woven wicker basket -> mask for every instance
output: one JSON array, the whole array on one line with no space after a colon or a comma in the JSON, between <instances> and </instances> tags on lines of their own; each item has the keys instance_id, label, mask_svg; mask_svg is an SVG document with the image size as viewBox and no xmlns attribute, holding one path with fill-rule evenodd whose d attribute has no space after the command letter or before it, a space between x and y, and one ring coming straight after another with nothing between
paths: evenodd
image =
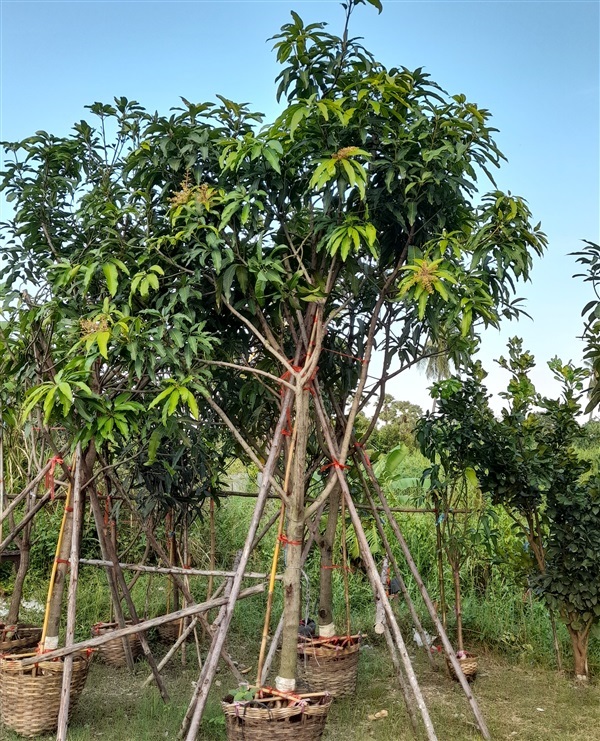
<instances>
[{"instance_id":1,"label":"woven wicker basket","mask_svg":"<svg viewBox=\"0 0 600 741\"><path fill-rule=\"evenodd\" d=\"M7 652L11 653L20 648L32 647L38 643L42 634L42 629L28 624L21 623L11 626L0 622L0 652L4 653Z\"/></svg>"},{"instance_id":2,"label":"woven wicker basket","mask_svg":"<svg viewBox=\"0 0 600 741\"><path fill-rule=\"evenodd\" d=\"M223 701L221 705L226 718L227 737L228 741L300 741L316 741L322 737L333 698L327 693L309 696L293 695L298 701L290 707L276 707L281 704L286 705L286 701L271 698L263 703L253 702L231 702Z\"/></svg>"},{"instance_id":3,"label":"woven wicker basket","mask_svg":"<svg viewBox=\"0 0 600 741\"><path fill-rule=\"evenodd\" d=\"M466 652L466 656L457 659L466 678L469 683L473 682L477 676L478 666L477 656ZM446 662L450 676L455 681L459 681L454 668L446 656Z\"/></svg>"},{"instance_id":4,"label":"woven wicker basket","mask_svg":"<svg viewBox=\"0 0 600 741\"><path fill-rule=\"evenodd\" d=\"M325 642L321 639L307 639L298 644L298 678L307 684L311 691L320 692L327 692L334 697L340 697L354 694L356 689L360 644L360 638L333 637Z\"/></svg>"},{"instance_id":5,"label":"woven wicker basket","mask_svg":"<svg viewBox=\"0 0 600 741\"><path fill-rule=\"evenodd\" d=\"M172 622L160 625L157 629L160 639L166 643L174 644L184 630L183 619L179 619ZM186 641L191 641L195 638L193 631L187 636Z\"/></svg>"},{"instance_id":6,"label":"woven wicker basket","mask_svg":"<svg viewBox=\"0 0 600 741\"><path fill-rule=\"evenodd\" d=\"M117 638L98 647L98 654L102 661L108 665L118 668L126 666L126 658L122 638ZM119 627L117 623L96 623L92 628L92 636L99 636L115 630ZM131 648L132 655L134 660L142 654L142 648L141 643L137 634L132 634L127 637ZM131 625L132 621L126 621L126 625Z\"/></svg>"},{"instance_id":7,"label":"woven wicker basket","mask_svg":"<svg viewBox=\"0 0 600 741\"><path fill-rule=\"evenodd\" d=\"M59 713L64 664L62 659L53 661L41 661L36 665L23 668L18 656L6 656L0 659L0 693L2 697L1 714L2 724L23 736L31 737L56 730ZM74 656L69 715L73 712L86 681L91 655L83 652Z\"/></svg>"}]
</instances>

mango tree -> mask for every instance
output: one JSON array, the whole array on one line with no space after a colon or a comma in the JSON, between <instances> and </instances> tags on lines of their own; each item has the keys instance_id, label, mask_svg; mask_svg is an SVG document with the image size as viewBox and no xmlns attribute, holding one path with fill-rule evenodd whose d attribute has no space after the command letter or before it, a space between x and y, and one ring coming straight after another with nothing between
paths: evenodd
<instances>
[{"instance_id":1,"label":"mango tree","mask_svg":"<svg viewBox=\"0 0 600 741\"><path fill-rule=\"evenodd\" d=\"M371 401L377 402L373 425L384 402L387 381L426 354L427 342L443 334L465 351L481 328L520 314L514 281L528 278L533 255L542 253L546 240L521 198L497 191L491 171L503 159L494 141L489 112L468 102L464 95L448 95L420 69L385 68L348 32L348 24L359 0L347 3L343 35L331 35L322 23L305 24L295 12L274 41L281 70L276 86L283 112L271 123L245 105L220 97L218 103L184 103L168 117L145 112L136 104L119 98L113 106L92 106L102 125L77 124L74 135L58 142L44 133L10 148L24 156L6 174L5 187L17 204L9 277L36 281L46 290L49 274L57 280L41 321L84 350L74 357L66 350L48 365L27 399L30 410L42 403L50 413L80 409L86 436L116 404L138 404L161 411L146 420L138 407L124 411L126 421L150 432L154 451L175 412L221 421L246 459L265 469L267 481L281 494L286 512L285 624L278 685L290 689L295 681L301 554L305 521L339 484L342 489L356 415ZM315 504L305 508L306 486L323 466L323 488ZM86 296L91 287L96 293L88 311L62 304L70 295ZM373 383L368 376L374 350L381 352L382 372ZM491 193L478 194L480 176L492 181ZM23 241L28 259L20 273L17 255ZM193 715L191 734L203 711L199 702ZM84 399L99 406L90 413L80 405ZM116 146L102 137L116 130Z\"/></svg>"}]
</instances>

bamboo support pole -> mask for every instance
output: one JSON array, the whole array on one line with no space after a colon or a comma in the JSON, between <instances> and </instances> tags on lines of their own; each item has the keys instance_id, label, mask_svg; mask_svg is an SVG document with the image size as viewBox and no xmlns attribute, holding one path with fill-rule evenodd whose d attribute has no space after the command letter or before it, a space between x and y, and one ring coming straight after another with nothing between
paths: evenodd
<instances>
[{"instance_id":1,"label":"bamboo support pole","mask_svg":"<svg viewBox=\"0 0 600 741\"><path fill-rule=\"evenodd\" d=\"M390 507L390 510L397 513L416 514L435 514L436 510L432 508L398 507ZM259 495L255 492L220 491L217 497L232 497L255 498ZM451 508L447 511L452 514L472 514L474 510L462 508L456 509ZM307 499L305 502L311 506L306 512L309 517L314 512L313 505L322 503L317 499ZM354 504L358 510L369 511L371 508L365 505ZM281 497L276 495L269 495L267 499L281 500ZM377 511L384 511L383 507L377 506ZM327 499L327 495L323 498Z\"/></svg>"},{"instance_id":2,"label":"bamboo support pole","mask_svg":"<svg viewBox=\"0 0 600 741\"><path fill-rule=\"evenodd\" d=\"M268 596L264 622L257 667L257 676L256 683L260 688L261 682L262 670L265 658L266 647L268 639L269 629L275 586L276 574L279 558L281 539L283 534L285 518L285 505L282 501L280 508L277 538L275 544L272 560L272 565L269 580Z\"/></svg>"},{"instance_id":3,"label":"bamboo support pole","mask_svg":"<svg viewBox=\"0 0 600 741\"><path fill-rule=\"evenodd\" d=\"M264 662L270 622L275 586L276 574L285 522L285 502L282 501L280 508L277 537L275 543L269 580L269 588L261 641L257 666L257 678L256 682L260 687L260 679L262 675L262 669ZM288 490L292 459L293 459L296 442L297 432L297 427L294 425L291 442L287 454L287 459L283 489L287 495Z\"/></svg>"},{"instance_id":4,"label":"bamboo support pole","mask_svg":"<svg viewBox=\"0 0 600 741\"><path fill-rule=\"evenodd\" d=\"M156 538L151 529L147 528L146 535L153 548L156 553L165 563L169 562L168 555ZM221 656L231 671L238 681L243 681L243 677L236 667L224 644L221 651ZM189 602L194 602L194 598L182 578L177 574L173 572L172 578ZM211 635L210 627L206 618L203 614L199 614L199 620L206 634Z\"/></svg>"},{"instance_id":5,"label":"bamboo support pole","mask_svg":"<svg viewBox=\"0 0 600 741\"><path fill-rule=\"evenodd\" d=\"M81 536L82 515L81 466L81 445L77 444L73 469L73 524L69 559L70 569L65 646L70 647L74 642L76 622L76 604L79 569L79 555ZM69 712L73 663L73 655L67 655L64 661L60 705L56 741L66 741Z\"/></svg>"},{"instance_id":6,"label":"bamboo support pole","mask_svg":"<svg viewBox=\"0 0 600 741\"><path fill-rule=\"evenodd\" d=\"M427 656L432 669L434 666L434 661L428 646L428 642L424 630L413 601L407 588L383 526L383 523L378 511L374 509L375 503L368 486L359 468L357 467L358 476L372 511L375 521L377 529L385 549L387 558L394 569L394 575L397 580L404 599L410 613L413 624L419 635L424 646L427 650ZM359 459L355 454L354 458L355 462Z\"/></svg>"},{"instance_id":7,"label":"bamboo support pole","mask_svg":"<svg viewBox=\"0 0 600 741\"><path fill-rule=\"evenodd\" d=\"M166 654L160 661L158 664L158 669L162 670L173 656L181 645L185 642L190 633L195 629L198 621L197 617L194 617L189 624L178 637L176 641ZM154 679L154 675L151 673L142 684L142 688L144 688L150 684Z\"/></svg>"},{"instance_id":8,"label":"bamboo support pole","mask_svg":"<svg viewBox=\"0 0 600 741\"><path fill-rule=\"evenodd\" d=\"M346 506L352 522L359 545L361 556L366 567L368 577L374 593L380 597L389 627L396 645L406 672L407 679L413 694L423 722L427 736L430 741L436 741L437 737L399 627L387 595L385 587L382 583L359 516L353 502L343 468L344 461L340 459L340 454L334 441L330 423L325 413L318 386L314 398L316 411L332 460L338 462L334 467L342 492L346 499Z\"/></svg>"},{"instance_id":9,"label":"bamboo support pole","mask_svg":"<svg viewBox=\"0 0 600 741\"><path fill-rule=\"evenodd\" d=\"M210 649L183 722L180 737L184 737L189 741L195 741L217 665L219 656L223 647L241 585L243 576L263 511L282 442L284 429L292 397L291 391L285 391L280 414L266 462L262 468L263 476L259 493L236 575L233 581L232 588L222 621L214 635Z\"/></svg>"},{"instance_id":10,"label":"bamboo support pole","mask_svg":"<svg viewBox=\"0 0 600 741\"><path fill-rule=\"evenodd\" d=\"M344 588L346 619L346 635L349 637L351 633L350 618L349 584L348 579L347 554L346 529L346 495L343 490L341 493L341 512L342 558L342 572Z\"/></svg>"},{"instance_id":11,"label":"bamboo support pole","mask_svg":"<svg viewBox=\"0 0 600 741\"><path fill-rule=\"evenodd\" d=\"M184 725L188 716L192 717L192 714L196 707L202 688L201 679L207 674L206 665L201 672L200 677L196 684L192 698L189 705L188 710L184 719ZM221 608L212 626L213 644L209 650L209 654L213 648L215 635L214 631L218 631L219 627L223 621L227 614L227 606L225 603ZM233 579L228 579L225 583L224 599L228 600L230 599L233 586ZM238 551L235 556L233 564L234 569L238 568L242 557L242 551ZM180 735L184 732L182 728Z\"/></svg>"},{"instance_id":12,"label":"bamboo support pole","mask_svg":"<svg viewBox=\"0 0 600 741\"><path fill-rule=\"evenodd\" d=\"M51 499L51 495L49 491L42 497L36 503L11 532L0 544L0 553L4 551L6 548L18 535L35 516Z\"/></svg>"},{"instance_id":13,"label":"bamboo support pole","mask_svg":"<svg viewBox=\"0 0 600 741\"><path fill-rule=\"evenodd\" d=\"M214 499L211 497L209 508L209 519L210 541L209 564L211 570L215 570L216 550L215 523L215 506ZM213 589L213 576L209 574L209 578L207 588L207 597L211 596Z\"/></svg>"},{"instance_id":14,"label":"bamboo support pole","mask_svg":"<svg viewBox=\"0 0 600 741\"><path fill-rule=\"evenodd\" d=\"M384 623L384 634L390 655L396 674L401 691L404 698L409 719L415 738L418 738L418 719L414 709L410 694L410 690L403 672L397 649L388 626Z\"/></svg>"},{"instance_id":15,"label":"bamboo support pole","mask_svg":"<svg viewBox=\"0 0 600 741\"><path fill-rule=\"evenodd\" d=\"M381 635L384 634L386 625L385 620L385 613L381 601L377 595L376 598L376 606L374 630L377 635ZM383 560L380 576L382 583L386 584L388 580L389 568L389 556L386 555Z\"/></svg>"},{"instance_id":16,"label":"bamboo support pole","mask_svg":"<svg viewBox=\"0 0 600 741\"><path fill-rule=\"evenodd\" d=\"M262 668L259 685L262 687L265 683L277 650L278 645L282 635L284 622L282 613L272 639Z\"/></svg>"},{"instance_id":17,"label":"bamboo support pole","mask_svg":"<svg viewBox=\"0 0 600 741\"><path fill-rule=\"evenodd\" d=\"M438 575L439 592L442 622L444 629L447 627L447 612L445 590L444 575L443 556L442 539L440 523L437 510L436 512L435 528L436 532L436 560Z\"/></svg>"},{"instance_id":18,"label":"bamboo support pole","mask_svg":"<svg viewBox=\"0 0 600 741\"><path fill-rule=\"evenodd\" d=\"M4 471L5 473L4 456L4 420L2 403L0 400L0 541L2 541L2 525L4 518L5 496L5 478Z\"/></svg>"},{"instance_id":19,"label":"bamboo support pole","mask_svg":"<svg viewBox=\"0 0 600 741\"><path fill-rule=\"evenodd\" d=\"M222 606L227 604L228 598L220 597L206 602L193 605L168 614L146 620L134 625L130 625L74 644L68 647L63 647L44 654L43 660L48 661L70 655L89 648L96 648L114 639L126 638L131 635L154 628L181 618L194 616ZM240 591L237 599L244 599L264 592L264 583ZM22 667L32 666L40 661L40 655L36 653L31 655L21 654L19 658Z\"/></svg>"},{"instance_id":20,"label":"bamboo support pole","mask_svg":"<svg viewBox=\"0 0 600 741\"><path fill-rule=\"evenodd\" d=\"M278 510L271 516L263 528L256 536L254 541L252 545L252 552L264 537L271 529L279 517L280 511Z\"/></svg>"},{"instance_id":21,"label":"bamboo support pole","mask_svg":"<svg viewBox=\"0 0 600 741\"><path fill-rule=\"evenodd\" d=\"M453 648L425 586L396 520L391 511L384 493L367 461L364 451L359 449L360 458L367 475L377 493L385 512L389 523L399 544L411 572L416 582L443 646L446 654L453 668L468 701L482 736L487 740L492 738L473 694L457 659Z\"/></svg>"},{"instance_id":22,"label":"bamboo support pole","mask_svg":"<svg viewBox=\"0 0 600 741\"><path fill-rule=\"evenodd\" d=\"M18 494L13 498L10 504L0 515L0 524L4 521L25 498L30 492L34 490L43 479L47 472L50 470L51 462L49 461L39 472L33 480Z\"/></svg>"},{"instance_id":23,"label":"bamboo support pole","mask_svg":"<svg viewBox=\"0 0 600 741\"><path fill-rule=\"evenodd\" d=\"M183 576L226 577L234 577L236 572L219 570L205 570L192 568L147 566L140 564L128 564L119 562L118 565L122 570L147 573L166 574L166 575L177 574ZM79 558L80 564L102 567L113 568L113 560ZM262 580L267 579L269 575L268 573L252 572L245 572L242 578Z\"/></svg>"},{"instance_id":24,"label":"bamboo support pole","mask_svg":"<svg viewBox=\"0 0 600 741\"><path fill-rule=\"evenodd\" d=\"M117 581L128 607L131 619L135 625L140 622L135 606L122 571L119 567L115 546L111 537L104 536L101 508L94 485L90 489L90 501L99 539L105 541L105 549L108 555L113 562L113 570ZM169 698L168 692L158 669L156 662L149 646L145 632L141 630L138 635L143 651L155 677L156 683L164 702L168 702Z\"/></svg>"}]
</instances>

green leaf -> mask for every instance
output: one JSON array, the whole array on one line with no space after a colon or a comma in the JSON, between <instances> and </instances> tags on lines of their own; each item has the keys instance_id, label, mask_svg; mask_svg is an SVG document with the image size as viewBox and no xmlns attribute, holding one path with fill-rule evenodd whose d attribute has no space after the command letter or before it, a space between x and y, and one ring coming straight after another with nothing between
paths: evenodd
<instances>
[{"instance_id":1,"label":"green leaf","mask_svg":"<svg viewBox=\"0 0 600 741\"><path fill-rule=\"evenodd\" d=\"M305 107L301 107L296 110L292 116L290 123L290 137L293 141L295 131L299 125L303 118L305 118L307 114L307 110Z\"/></svg>"},{"instance_id":2,"label":"green leaf","mask_svg":"<svg viewBox=\"0 0 600 741\"><path fill-rule=\"evenodd\" d=\"M181 394L179 388L174 388L169 398L168 403L165 404L165 408L167 409L167 416L171 416L175 411L179 402Z\"/></svg>"},{"instance_id":3,"label":"green leaf","mask_svg":"<svg viewBox=\"0 0 600 741\"><path fill-rule=\"evenodd\" d=\"M466 467L464 472L467 480L470 485L474 487L478 487L478 481L476 473L474 469L470 467Z\"/></svg>"},{"instance_id":4,"label":"green leaf","mask_svg":"<svg viewBox=\"0 0 600 741\"><path fill-rule=\"evenodd\" d=\"M65 382L60 382L58 385L58 389L62 396L66 398L71 405L73 401L73 397L71 388L69 384Z\"/></svg>"},{"instance_id":5,"label":"green leaf","mask_svg":"<svg viewBox=\"0 0 600 741\"><path fill-rule=\"evenodd\" d=\"M239 200L236 200L231 202L224 208L221 216L221 220L219 226L219 230L223 229L229 222L237 210L239 210L241 204Z\"/></svg>"},{"instance_id":6,"label":"green leaf","mask_svg":"<svg viewBox=\"0 0 600 741\"><path fill-rule=\"evenodd\" d=\"M417 205L413 200L407 204L407 214L408 222L411 227L414 225L416 219L417 211Z\"/></svg>"},{"instance_id":7,"label":"green leaf","mask_svg":"<svg viewBox=\"0 0 600 741\"><path fill-rule=\"evenodd\" d=\"M193 418L197 420L199 417L199 410L197 402L191 391L188 390L186 400L187 405Z\"/></svg>"},{"instance_id":8,"label":"green leaf","mask_svg":"<svg viewBox=\"0 0 600 741\"><path fill-rule=\"evenodd\" d=\"M230 301L231 288L234 276L235 276L239 266L234 264L232 264L227 268L223 274L222 281L223 292L227 301Z\"/></svg>"},{"instance_id":9,"label":"green leaf","mask_svg":"<svg viewBox=\"0 0 600 741\"><path fill-rule=\"evenodd\" d=\"M151 465L155 462L159 446L163 436L163 432L162 428L156 428L152 433L149 440L148 449L148 460L146 465Z\"/></svg>"},{"instance_id":10,"label":"green leaf","mask_svg":"<svg viewBox=\"0 0 600 741\"><path fill-rule=\"evenodd\" d=\"M148 409L151 409L158 405L162 400L167 398L173 391L175 387L173 385L169 385L169 386L156 396L149 405Z\"/></svg>"},{"instance_id":11,"label":"green leaf","mask_svg":"<svg viewBox=\"0 0 600 741\"><path fill-rule=\"evenodd\" d=\"M383 8L381 1L382 0L367 0L367 2L377 9L379 14L382 12Z\"/></svg>"},{"instance_id":12,"label":"green leaf","mask_svg":"<svg viewBox=\"0 0 600 741\"><path fill-rule=\"evenodd\" d=\"M47 423L50 419L54 404L54 398L58 388L59 387L55 386L50 389L45 398L43 407L44 413L44 422Z\"/></svg>"},{"instance_id":13,"label":"green leaf","mask_svg":"<svg viewBox=\"0 0 600 741\"><path fill-rule=\"evenodd\" d=\"M116 295L118 288L118 273L116 265L111 262L102 264L102 269L106 279L108 289L112 298Z\"/></svg>"},{"instance_id":14,"label":"green leaf","mask_svg":"<svg viewBox=\"0 0 600 741\"><path fill-rule=\"evenodd\" d=\"M97 343L99 351L102 357L108 360L108 342L110 338L110 331L105 331L103 332L98 332L95 339Z\"/></svg>"},{"instance_id":15,"label":"green leaf","mask_svg":"<svg viewBox=\"0 0 600 741\"><path fill-rule=\"evenodd\" d=\"M271 149L268 146L263 149L264 158L268 161L271 166L277 173L281 174L281 171L279 163L279 159L276 153Z\"/></svg>"}]
</instances>

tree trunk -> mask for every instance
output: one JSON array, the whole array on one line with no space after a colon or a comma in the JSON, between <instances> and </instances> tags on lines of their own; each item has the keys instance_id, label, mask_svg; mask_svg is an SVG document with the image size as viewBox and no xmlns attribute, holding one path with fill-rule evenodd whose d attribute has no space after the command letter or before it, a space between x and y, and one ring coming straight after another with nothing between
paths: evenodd
<instances>
[{"instance_id":1,"label":"tree trunk","mask_svg":"<svg viewBox=\"0 0 600 741\"><path fill-rule=\"evenodd\" d=\"M66 500L62 526L56 553L55 562L54 576L49 593L46 608L46 614L45 629L42 648L46 651L56 649L58 646L62 601L67 571L69 563L69 558L73 526L73 514L70 504L70 494Z\"/></svg>"},{"instance_id":2,"label":"tree trunk","mask_svg":"<svg viewBox=\"0 0 600 741\"><path fill-rule=\"evenodd\" d=\"M317 540L320 551L320 562L321 566L320 577L320 593L318 619L319 629L319 636L330 637L335 634L335 628L333 616L333 593L332 589L333 573L333 550L339 513L340 491L338 483L330 494L327 525L324 534Z\"/></svg>"},{"instance_id":3,"label":"tree trunk","mask_svg":"<svg viewBox=\"0 0 600 741\"><path fill-rule=\"evenodd\" d=\"M583 630L575 630L568 625L567 626L571 638L574 661L574 669L576 679L581 682L587 682L589 678L588 659L588 653L589 631L587 627Z\"/></svg>"},{"instance_id":4,"label":"tree trunk","mask_svg":"<svg viewBox=\"0 0 600 741\"><path fill-rule=\"evenodd\" d=\"M455 597L455 611L456 621L457 639L458 651L464 651L463 637L462 616L461 594L460 583L460 575L458 566L453 559L451 562L453 577Z\"/></svg>"},{"instance_id":5,"label":"tree trunk","mask_svg":"<svg viewBox=\"0 0 600 741\"><path fill-rule=\"evenodd\" d=\"M19 566L15 580L14 586L6 622L11 625L18 622L19 614L23 591L24 583L30 562L31 534L32 523L31 522L24 528L19 548L20 554ZM30 510L31 497L27 498L27 509Z\"/></svg>"},{"instance_id":6,"label":"tree trunk","mask_svg":"<svg viewBox=\"0 0 600 741\"><path fill-rule=\"evenodd\" d=\"M304 528L304 508L305 462L308 437L309 412L308 405L308 394L303 388L301 383L296 387L295 412L296 443L293 454L291 492L286 506L287 520L287 532L286 567L283 577L284 603L284 622L279 674L276 680L276 688L281 691L291 691L295 689L297 657L298 630L301 607L301 589L302 543Z\"/></svg>"}]
</instances>

